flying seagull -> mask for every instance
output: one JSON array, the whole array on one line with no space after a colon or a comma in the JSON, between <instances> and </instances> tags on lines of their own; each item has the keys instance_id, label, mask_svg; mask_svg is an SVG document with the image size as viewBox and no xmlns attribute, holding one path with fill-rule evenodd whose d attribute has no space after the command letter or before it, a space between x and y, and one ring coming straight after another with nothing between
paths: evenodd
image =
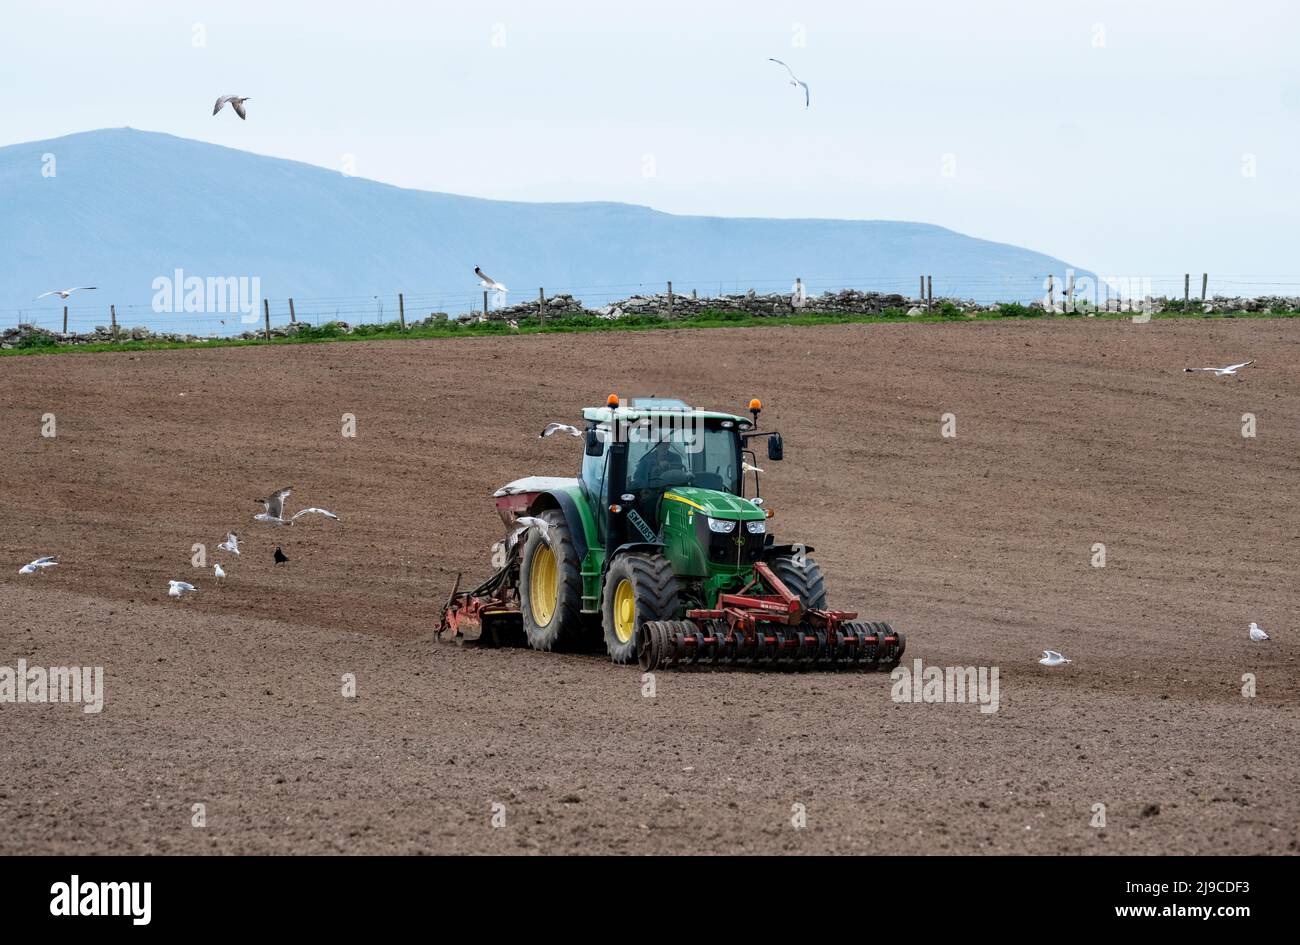
<instances>
[{"instance_id":1,"label":"flying seagull","mask_svg":"<svg viewBox=\"0 0 1300 945\"><path fill-rule=\"evenodd\" d=\"M501 292L508 292L507 288L502 284L494 280L489 276L476 266L474 270L475 275L479 277L480 281L480 286L485 289L493 290Z\"/></svg>"},{"instance_id":2,"label":"flying seagull","mask_svg":"<svg viewBox=\"0 0 1300 945\"><path fill-rule=\"evenodd\" d=\"M256 514L254 520L272 523L277 525L292 524L298 517L308 514L321 514L331 519L338 520L338 516L326 509L314 507L302 509L286 520L283 516L284 499L291 494L292 487L287 487L276 491L270 498L253 500L263 505L263 512Z\"/></svg>"},{"instance_id":3,"label":"flying seagull","mask_svg":"<svg viewBox=\"0 0 1300 945\"><path fill-rule=\"evenodd\" d=\"M214 576L219 579L225 577L226 573L219 563L214 563Z\"/></svg>"},{"instance_id":4,"label":"flying seagull","mask_svg":"<svg viewBox=\"0 0 1300 945\"><path fill-rule=\"evenodd\" d=\"M1211 367L1199 368L1185 368L1184 371L1188 373L1197 372L1210 372L1214 373L1216 377L1235 375L1240 369L1255 363L1253 359L1249 361L1220 368Z\"/></svg>"},{"instance_id":5,"label":"flying seagull","mask_svg":"<svg viewBox=\"0 0 1300 945\"><path fill-rule=\"evenodd\" d=\"M538 528L543 540L549 545L550 541L549 524L541 518L528 516L522 516L515 520L521 525Z\"/></svg>"},{"instance_id":6,"label":"flying seagull","mask_svg":"<svg viewBox=\"0 0 1300 945\"><path fill-rule=\"evenodd\" d=\"M571 425L555 422L548 424L538 436L542 438L548 437L558 432L566 433L575 437L581 438L584 434L579 429Z\"/></svg>"},{"instance_id":7,"label":"flying seagull","mask_svg":"<svg viewBox=\"0 0 1300 945\"><path fill-rule=\"evenodd\" d=\"M226 103L229 103L241 120L246 120L246 111L243 103L250 99L247 97L242 97L231 95L227 95L218 98L214 106L213 113L214 117L221 110Z\"/></svg>"},{"instance_id":8,"label":"flying seagull","mask_svg":"<svg viewBox=\"0 0 1300 945\"><path fill-rule=\"evenodd\" d=\"M1048 666L1058 666L1073 661L1063 656L1060 652L1051 650L1045 650L1042 657L1038 662L1043 665Z\"/></svg>"},{"instance_id":9,"label":"flying seagull","mask_svg":"<svg viewBox=\"0 0 1300 945\"><path fill-rule=\"evenodd\" d=\"M808 85L797 78L790 66L781 60L769 57L769 61L782 65L789 72L791 86L802 87L805 94L805 107L809 107L810 103L810 93Z\"/></svg>"},{"instance_id":10,"label":"flying seagull","mask_svg":"<svg viewBox=\"0 0 1300 945\"><path fill-rule=\"evenodd\" d=\"M47 568L58 564L57 556L46 556L37 559L25 565L19 570L18 574L29 574L34 573L38 570Z\"/></svg>"},{"instance_id":11,"label":"flying seagull","mask_svg":"<svg viewBox=\"0 0 1300 945\"><path fill-rule=\"evenodd\" d=\"M187 582L182 581L170 580L168 593L170 597L179 598L186 592L197 592L198 589L193 585Z\"/></svg>"},{"instance_id":12,"label":"flying seagull","mask_svg":"<svg viewBox=\"0 0 1300 945\"><path fill-rule=\"evenodd\" d=\"M289 560L282 550L280 546L277 545L274 554L274 562L277 564L285 563Z\"/></svg>"},{"instance_id":13,"label":"flying seagull","mask_svg":"<svg viewBox=\"0 0 1300 945\"><path fill-rule=\"evenodd\" d=\"M1252 641L1257 642L1261 642L1270 639L1267 633L1258 626L1254 621L1249 624L1249 636Z\"/></svg>"},{"instance_id":14,"label":"flying seagull","mask_svg":"<svg viewBox=\"0 0 1300 945\"><path fill-rule=\"evenodd\" d=\"M47 291L36 297L37 300L52 295L58 295L61 299L66 300L76 291L92 290L98 288L95 286L85 286L81 287L75 287L64 289Z\"/></svg>"},{"instance_id":15,"label":"flying seagull","mask_svg":"<svg viewBox=\"0 0 1300 945\"><path fill-rule=\"evenodd\" d=\"M217 546L218 550L226 551L238 556L240 555L238 544L238 539L236 533L230 532L227 536L226 540Z\"/></svg>"}]
</instances>

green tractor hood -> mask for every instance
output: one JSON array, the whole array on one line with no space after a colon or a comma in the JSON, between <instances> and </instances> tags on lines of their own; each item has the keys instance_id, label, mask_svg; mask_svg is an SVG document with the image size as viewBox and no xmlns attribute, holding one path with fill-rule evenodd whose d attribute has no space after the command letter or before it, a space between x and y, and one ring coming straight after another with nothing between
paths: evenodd
<instances>
[{"instance_id":1,"label":"green tractor hood","mask_svg":"<svg viewBox=\"0 0 1300 945\"><path fill-rule=\"evenodd\" d=\"M765 518L765 512L749 500L724 492L707 489L683 486L667 489L662 497L665 503L681 503L712 518L726 519L743 521L760 520Z\"/></svg>"}]
</instances>

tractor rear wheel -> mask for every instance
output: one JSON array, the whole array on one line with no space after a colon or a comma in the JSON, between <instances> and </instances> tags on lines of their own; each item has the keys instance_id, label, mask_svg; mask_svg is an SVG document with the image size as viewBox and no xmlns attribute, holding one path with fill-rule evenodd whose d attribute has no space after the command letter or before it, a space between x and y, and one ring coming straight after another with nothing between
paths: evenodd
<instances>
[{"instance_id":1,"label":"tractor rear wheel","mask_svg":"<svg viewBox=\"0 0 1300 945\"><path fill-rule=\"evenodd\" d=\"M629 553L619 557L610 565L606 574L603 605L603 629L607 652L614 663L630 663L637 661L637 642L640 629L645 622L675 619L679 607L677 581L666 558L659 554Z\"/></svg>"},{"instance_id":2,"label":"tractor rear wheel","mask_svg":"<svg viewBox=\"0 0 1300 945\"><path fill-rule=\"evenodd\" d=\"M827 597L824 578L819 565L812 558L805 556L784 556L768 559L767 563L779 580L793 593L798 596L804 609L826 609Z\"/></svg>"},{"instance_id":3,"label":"tractor rear wheel","mask_svg":"<svg viewBox=\"0 0 1300 945\"><path fill-rule=\"evenodd\" d=\"M581 631L582 580L579 560L563 514L558 510L547 510L535 516L547 523L548 542L537 527L530 528L523 552L520 570L519 588L524 630L529 647L540 650L552 650L576 641Z\"/></svg>"}]
</instances>

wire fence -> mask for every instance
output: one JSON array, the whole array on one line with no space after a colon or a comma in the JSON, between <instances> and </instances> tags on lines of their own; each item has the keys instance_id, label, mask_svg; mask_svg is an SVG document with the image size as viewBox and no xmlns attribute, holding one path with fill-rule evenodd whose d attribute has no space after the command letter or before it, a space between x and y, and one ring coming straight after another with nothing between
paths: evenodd
<instances>
[{"instance_id":1,"label":"wire fence","mask_svg":"<svg viewBox=\"0 0 1300 945\"><path fill-rule=\"evenodd\" d=\"M797 282L814 308L817 296L849 290L899 295L910 304L936 299L962 299L985 305L1066 297L1099 307L1147 297L1176 299L1251 298L1300 295L1300 275L1215 275L1187 273L1110 277L1087 274L1005 275L982 273L936 273L932 275L867 275L832 277L690 279L539 287L535 292L488 293L487 306L492 310L567 294L591 310L637 296L663 295L670 285L676 297L719 298L753 292L761 296L795 292ZM267 330L281 328L295 322L318 326L332 321L356 325L397 323L402 311L408 325L441 312L452 319L470 317L485 310L483 289L456 289L341 296L314 296L245 301L245 310L219 310L203 305L196 311L161 310L151 302L121 304L86 293L77 294L74 304L63 304L55 297L22 308L0 309L0 328L28 324L54 333L89 334L101 327L127 333L136 328L202 337L220 337Z\"/></svg>"}]
</instances>

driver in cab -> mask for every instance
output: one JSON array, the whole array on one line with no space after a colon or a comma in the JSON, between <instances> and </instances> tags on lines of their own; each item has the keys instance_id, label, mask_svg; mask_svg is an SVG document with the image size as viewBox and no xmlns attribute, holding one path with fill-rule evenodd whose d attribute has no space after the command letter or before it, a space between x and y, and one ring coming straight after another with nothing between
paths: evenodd
<instances>
[{"instance_id":1,"label":"driver in cab","mask_svg":"<svg viewBox=\"0 0 1300 945\"><path fill-rule=\"evenodd\" d=\"M680 453L666 440L660 440L638 461L633 478L637 488L656 488L684 482L687 467Z\"/></svg>"}]
</instances>

